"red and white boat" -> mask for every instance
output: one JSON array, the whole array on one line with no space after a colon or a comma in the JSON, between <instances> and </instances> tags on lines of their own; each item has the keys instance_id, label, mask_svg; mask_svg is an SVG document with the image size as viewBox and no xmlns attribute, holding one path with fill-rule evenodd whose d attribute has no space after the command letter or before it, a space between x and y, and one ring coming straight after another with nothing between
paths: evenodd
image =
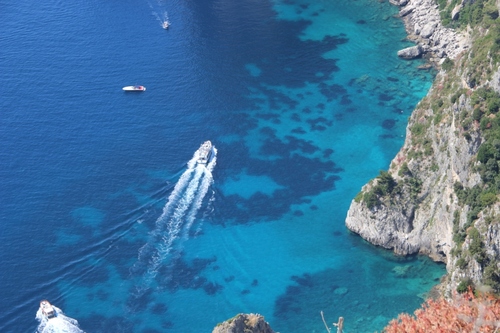
<instances>
[{"instance_id":1,"label":"red and white boat","mask_svg":"<svg viewBox=\"0 0 500 333\"><path fill-rule=\"evenodd\" d=\"M145 91L146 89L147 88L141 85L134 85L132 86L126 86L122 88L125 91Z\"/></svg>"}]
</instances>

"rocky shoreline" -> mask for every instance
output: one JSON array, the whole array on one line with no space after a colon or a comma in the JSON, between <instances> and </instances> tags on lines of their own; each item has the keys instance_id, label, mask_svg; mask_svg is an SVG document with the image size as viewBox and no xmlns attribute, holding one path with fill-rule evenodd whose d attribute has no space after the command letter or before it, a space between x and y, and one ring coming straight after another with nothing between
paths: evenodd
<instances>
[{"instance_id":1,"label":"rocky shoreline","mask_svg":"<svg viewBox=\"0 0 500 333\"><path fill-rule=\"evenodd\" d=\"M478 67L467 54L472 46L471 31L459 32L443 27L440 21L439 9L434 0L390 0L392 4L400 6L400 15L405 23L410 39L418 43L408 53L408 57L418 51L440 69L428 94L412 113L409 119L404 145L392 161L387 174L382 174L363 186L360 193L352 201L346 217L346 227L372 244L391 250L400 255L422 254L446 264L447 274L441 284L443 294L449 297L459 288L472 284L479 286L485 285L500 291L500 226L498 219L500 209L498 204L480 205L459 195L475 188L481 189L483 179L479 168L482 162L476 158L481 146L486 141L482 130L479 120L473 118L474 112L478 110L488 115L486 119L494 119L498 115L488 114L487 107L474 105L471 96L478 91L468 84L471 73L479 72L481 88L495 96L500 96L500 70L496 62L490 77ZM443 71L440 65L447 58L454 60L454 67ZM452 8L450 19L456 19L464 2ZM492 66L492 57L484 55L482 61L485 66ZM480 26L475 26L474 33L488 33Z\"/></svg>"},{"instance_id":2,"label":"rocky shoreline","mask_svg":"<svg viewBox=\"0 0 500 333\"><path fill-rule=\"evenodd\" d=\"M457 130L452 122L451 128L440 124L431 124L428 133L428 140L433 143L433 152L440 152L443 146L450 146L456 148L445 153L436 153L434 157L417 160L410 160L405 152L415 149L411 144L412 133L408 128L405 142L401 150L391 163L390 174L398 181L402 181L398 171L403 162L407 162L414 175L423 180L421 195L417 203L412 198L411 190L407 187L386 205L369 208L362 202L353 200L346 216L346 225L349 230L359 235L372 244L393 250L396 254L405 255L418 253L427 255L436 261L446 262L453 243L452 239L453 217L449 212L459 209L458 203L452 200L453 182L458 180L467 185L474 185L480 181L469 169L468 165L478 148L480 140L474 134L474 144L468 144L463 135L456 135ZM400 15L404 20L410 39L415 41L417 45L397 52L399 56L408 59L423 56L427 57L433 64L438 65L447 58L454 59L470 47L470 41L467 35L442 26L438 7L434 0L390 0L391 3L400 7ZM420 122L424 119L433 117L432 110L415 110L410 118L409 125ZM369 192L376 185L376 181L366 184L362 189L363 193ZM454 107L458 109L468 109L464 99ZM434 163L438 170L432 171L430 166ZM442 223L433 223L434 218ZM420 209L426 205L428 209Z\"/></svg>"},{"instance_id":3,"label":"rocky shoreline","mask_svg":"<svg viewBox=\"0 0 500 333\"><path fill-rule=\"evenodd\" d=\"M259 314L246 314L240 313L234 317L218 325L214 328L212 333L275 333L270 326L268 322L266 322L263 316Z\"/></svg>"},{"instance_id":4,"label":"rocky shoreline","mask_svg":"<svg viewBox=\"0 0 500 333\"><path fill-rule=\"evenodd\" d=\"M428 58L431 63L439 64L447 58L454 59L462 52L470 47L470 40L468 35L456 31L452 29L446 28L442 25L438 6L435 0L389 0L390 3L399 7L400 9L399 15L404 22L408 35L408 39L414 41L418 45L398 51L398 56L405 59L411 59L424 56ZM456 17L462 5L458 5L451 15Z\"/></svg>"}]
</instances>

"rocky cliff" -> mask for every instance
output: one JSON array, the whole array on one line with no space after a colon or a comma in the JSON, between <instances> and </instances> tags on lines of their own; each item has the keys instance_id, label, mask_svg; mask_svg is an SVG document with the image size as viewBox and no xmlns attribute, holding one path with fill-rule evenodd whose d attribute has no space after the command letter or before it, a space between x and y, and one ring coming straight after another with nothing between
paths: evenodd
<instances>
[{"instance_id":1,"label":"rocky cliff","mask_svg":"<svg viewBox=\"0 0 500 333\"><path fill-rule=\"evenodd\" d=\"M404 145L392 161L389 170L381 174L363 187L360 193L352 202L346 218L347 228L374 244L389 249L400 255L420 253L447 264L448 276L445 285L448 291L463 290L467 285L486 286L500 293L500 233L498 195L500 191L500 123L498 113L500 105L500 73L499 69L500 31L498 22L498 8L495 1L439 1L440 7L433 0L390 0L394 4L400 6L400 14L405 21L409 37L417 43L423 55L428 57L438 68L439 72L429 93L418 105L410 117ZM457 26L456 30L443 27L441 21L444 16L450 24Z\"/></svg>"},{"instance_id":2,"label":"rocky cliff","mask_svg":"<svg viewBox=\"0 0 500 333\"><path fill-rule=\"evenodd\" d=\"M258 314L239 314L234 317L218 325L214 328L213 333L274 333L270 326L264 319L264 317Z\"/></svg>"}]
</instances>

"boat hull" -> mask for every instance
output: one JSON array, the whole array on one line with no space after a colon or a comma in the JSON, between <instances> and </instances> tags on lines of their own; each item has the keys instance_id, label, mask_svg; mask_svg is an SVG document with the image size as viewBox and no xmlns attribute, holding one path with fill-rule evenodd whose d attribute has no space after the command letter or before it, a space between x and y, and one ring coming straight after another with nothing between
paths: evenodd
<instances>
[{"instance_id":1,"label":"boat hull","mask_svg":"<svg viewBox=\"0 0 500 333\"><path fill-rule=\"evenodd\" d=\"M197 163L200 164L206 164L209 162L212 152L212 145L210 141L205 141L200 147L198 151L198 156Z\"/></svg>"},{"instance_id":2,"label":"boat hull","mask_svg":"<svg viewBox=\"0 0 500 333\"><path fill-rule=\"evenodd\" d=\"M146 90L146 87L142 86L126 86L121 89L124 91L141 92Z\"/></svg>"},{"instance_id":3,"label":"boat hull","mask_svg":"<svg viewBox=\"0 0 500 333\"><path fill-rule=\"evenodd\" d=\"M57 313L52 305L46 300L42 300L40 303L40 309L43 315L48 319L49 319L53 318L57 316Z\"/></svg>"}]
</instances>

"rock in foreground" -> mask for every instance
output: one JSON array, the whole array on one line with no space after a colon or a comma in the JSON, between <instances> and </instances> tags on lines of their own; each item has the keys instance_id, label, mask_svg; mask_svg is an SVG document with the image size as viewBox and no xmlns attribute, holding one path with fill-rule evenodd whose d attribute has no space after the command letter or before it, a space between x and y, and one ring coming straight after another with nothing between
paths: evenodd
<instances>
[{"instance_id":1,"label":"rock in foreground","mask_svg":"<svg viewBox=\"0 0 500 333\"><path fill-rule=\"evenodd\" d=\"M220 324L215 327L212 333L274 333L274 332L268 323L264 319L264 317L258 314L239 314L234 317Z\"/></svg>"}]
</instances>

